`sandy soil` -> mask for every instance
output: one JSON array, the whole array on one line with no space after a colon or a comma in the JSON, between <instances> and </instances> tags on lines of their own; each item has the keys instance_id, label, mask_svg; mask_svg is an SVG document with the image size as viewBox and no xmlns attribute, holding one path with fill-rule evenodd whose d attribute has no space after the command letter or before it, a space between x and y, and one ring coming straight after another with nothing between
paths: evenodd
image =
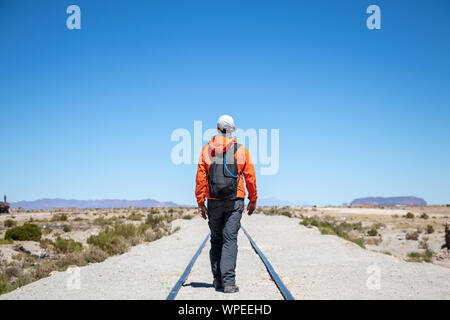
<instances>
[{"instance_id":1,"label":"sandy soil","mask_svg":"<svg viewBox=\"0 0 450 320\"><path fill-rule=\"evenodd\" d=\"M177 220L172 223L174 228L180 226L181 230L169 236L150 243L145 243L134 247L125 254L111 257L101 263L92 264L79 268L79 282L73 280L75 275L74 271L58 272L53 272L51 276L32 283L1 296L0 299L104 299L165 299L168 294L190 260L208 231L207 225L201 225L185 220Z\"/></svg>"},{"instance_id":2,"label":"sandy soil","mask_svg":"<svg viewBox=\"0 0 450 320\"><path fill-rule=\"evenodd\" d=\"M287 210L297 217L303 215L309 217L316 215L320 217L330 216L351 223L361 222L367 228L377 224L383 226L377 228L379 236L375 237L365 237L368 249L391 254L405 260L411 252L422 252L424 243L435 253L433 263L450 268L450 257L440 249L444 241L444 223L450 219L450 208L443 206L427 206L425 207L396 207L374 208L324 207L289 207L279 208L280 211ZM43 227L53 231L43 235L43 239L48 239L55 241L58 236L68 239L70 238L81 243L85 246L88 238L92 235L98 234L104 226L94 223L96 219L102 218L109 219L121 219L127 223L139 224L142 222L125 219L133 212L142 214L143 220L148 213L148 209L131 209L66 210L62 212L57 211L45 211L4 214L0 214L0 237L2 239L7 228L3 225L4 221L11 219L19 225L29 221L33 221ZM0 259L11 261L14 254L14 248L18 244L2 244L0 248ZM167 214L172 210L192 215L196 212L191 208L181 208L169 209L161 209ZM51 221L53 216L62 213L69 215L68 221ZM418 240L407 240L405 235L419 231ZM428 225L433 226L434 232L429 234L425 231ZM404 218L409 211L415 215L414 219ZM64 232L64 228L67 224L72 229L68 232ZM424 213L428 214L428 219L419 218ZM269 210L264 207L257 210Z\"/></svg>"},{"instance_id":3,"label":"sandy soil","mask_svg":"<svg viewBox=\"0 0 450 320\"><path fill-rule=\"evenodd\" d=\"M450 299L450 269L426 263L415 263L407 262L391 256L361 248L353 243L332 235L323 235L315 228L307 228L299 224L299 219L279 216L267 217L261 214L245 219L245 226L296 299ZM379 288L376 284L375 279L379 279Z\"/></svg>"},{"instance_id":4,"label":"sandy soil","mask_svg":"<svg viewBox=\"0 0 450 320\"><path fill-rule=\"evenodd\" d=\"M329 216L346 221L351 223L362 222L363 226L370 227L380 223L382 226L378 228L379 236L375 237L365 237L368 249L380 252L388 253L403 259L407 259L410 252L422 252L424 243L436 254L433 263L450 268L450 257L441 248L444 243L444 236L445 224L450 218L450 208L442 206L430 206L428 207L411 207L363 208L331 207L305 208L298 208L294 213L298 216L302 214L309 217L316 215L320 217ZM418 231L419 235L418 240L406 240L406 234L415 232ZM426 231L428 225L433 226L434 232L429 235ZM404 218L408 212L414 213L414 218L410 219ZM426 213L427 219L419 218L424 213ZM438 257L446 257L441 259Z\"/></svg>"},{"instance_id":5,"label":"sandy soil","mask_svg":"<svg viewBox=\"0 0 450 320\"><path fill-rule=\"evenodd\" d=\"M80 243L84 246L87 246L87 240L91 235L95 235L104 229L104 225L95 221L101 219L118 219L114 221L121 221L138 226L146 217L150 209L138 209L126 208L124 209L95 209L75 210L71 209L67 210L20 212L13 212L9 214L0 214L0 239L3 239L7 228L3 223L7 220L12 220L19 226L29 222L39 225L43 232L42 240L48 239L54 241L59 237L66 239L72 239ZM12 262L12 256L18 251L13 249L24 242L16 242L13 244L0 244L0 260L3 259L8 262ZM62 215L69 217L66 221L53 221L52 218L56 215ZM128 217L133 213L141 214L142 220L129 220ZM183 214L191 214L195 211L186 207L182 209L171 209L184 212ZM159 209L162 214L169 214L169 208L164 209ZM64 230L65 226L71 227L69 232ZM46 230L51 232L45 232Z\"/></svg>"}]
</instances>

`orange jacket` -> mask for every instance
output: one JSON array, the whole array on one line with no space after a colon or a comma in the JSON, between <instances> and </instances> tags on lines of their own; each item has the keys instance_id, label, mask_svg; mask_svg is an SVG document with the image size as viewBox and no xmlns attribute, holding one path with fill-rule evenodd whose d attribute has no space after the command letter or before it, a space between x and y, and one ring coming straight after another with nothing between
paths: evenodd
<instances>
[{"instance_id":1,"label":"orange jacket","mask_svg":"<svg viewBox=\"0 0 450 320\"><path fill-rule=\"evenodd\" d=\"M206 145L202 148L202 152L199 159L198 168L196 178L196 188L195 192L198 205L200 206L204 205L205 198L215 199L209 196L209 188L208 177L211 160L215 153L224 153L235 143L237 143L236 139L226 137L221 135L217 135ZM257 198L257 192L255 170L249 152L245 146L240 146L238 150L236 151L235 156L239 174L242 174L245 179L245 184L249 193L248 197L251 202L256 202ZM239 179L237 191L237 198L245 198L245 189L243 179Z\"/></svg>"}]
</instances>

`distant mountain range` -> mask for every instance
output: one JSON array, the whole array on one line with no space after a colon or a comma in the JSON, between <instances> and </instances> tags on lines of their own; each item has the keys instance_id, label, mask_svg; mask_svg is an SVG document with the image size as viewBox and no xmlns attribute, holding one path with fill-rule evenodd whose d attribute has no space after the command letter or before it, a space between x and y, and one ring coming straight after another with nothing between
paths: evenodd
<instances>
[{"instance_id":1,"label":"distant mountain range","mask_svg":"<svg viewBox=\"0 0 450 320\"><path fill-rule=\"evenodd\" d=\"M187 206L175 203L171 201L163 202L151 199L135 200L110 199L96 200L85 200L63 199L55 198L57 199L42 199L31 201L20 201L10 203L11 208L15 208L22 207L26 210L42 210L58 208L76 208L81 209L106 208L153 207L180 207ZM352 201L350 205L367 204L374 206L390 206L401 205L424 206L428 203L421 198L410 196L404 196L402 197L372 197L358 198ZM293 201L283 200L273 197L258 199L257 206L309 206L311 205L303 201Z\"/></svg>"},{"instance_id":2,"label":"distant mountain range","mask_svg":"<svg viewBox=\"0 0 450 320\"><path fill-rule=\"evenodd\" d=\"M281 200L277 198L273 197L258 199L256 204L259 206L309 206L309 204L305 202L301 201L293 201Z\"/></svg>"},{"instance_id":3,"label":"distant mountain range","mask_svg":"<svg viewBox=\"0 0 450 320\"><path fill-rule=\"evenodd\" d=\"M392 206L401 205L422 206L426 206L427 202L424 199L412 196L402 196L400 197L373 197L359 198L352 201L351 205L365 204L369 204L373 206Z\"/></svg>"},{"instance_id":4,"label":"distant mountain range","mask_svg":"<svg viewBox=\"0 0 450 320\"><path fill-rule=\"evenodd\" d=\"M141 207L178 207L183 206L170 201L168 202L161 202L153 199L133 200L108 199L100 200L84 200L62 199L38 199L40 200L11 202L11 208L15 208L22 207L26 210L32 210L62 208L77 208L81 209L102 208L118 208Z\"/></svg>"}]
</instances>

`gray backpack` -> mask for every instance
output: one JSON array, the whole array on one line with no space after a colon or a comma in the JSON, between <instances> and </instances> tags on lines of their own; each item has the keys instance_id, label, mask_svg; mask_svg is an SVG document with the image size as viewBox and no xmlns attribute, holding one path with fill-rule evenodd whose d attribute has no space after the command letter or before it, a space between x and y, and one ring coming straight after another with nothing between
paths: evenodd
<instances>
[{"instance_id":1,"label":"gray backpack","mask_svg":"<svg viewBox=\"0 0 450 320\"><path fill-rule=\"evenodd\" d=\"M235 155L241 144L234 143L225 153L217 155L215 154L212 160L209 170L209 195L214 198L221 200L235 200L237 195L237 189L240 177L236 160Z\"/></svg>"}]
</instances>

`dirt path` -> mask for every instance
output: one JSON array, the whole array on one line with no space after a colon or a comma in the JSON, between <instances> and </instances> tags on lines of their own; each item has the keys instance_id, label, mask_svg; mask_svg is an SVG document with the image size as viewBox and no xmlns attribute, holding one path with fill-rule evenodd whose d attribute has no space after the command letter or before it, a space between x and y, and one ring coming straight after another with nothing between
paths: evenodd
<instances>
[{"instance_id":1,"label":"dirt path","mask_svg":"<svg viewBox=\"0 0 450 320\"><path fill-rule=\"evenodd\" d=\"M424 263L409 263L390 256L365 250L349 242L334 236L324 236L314 229L309 229L298 224L299 220L278 216L265 216L260 214L250 217L244 216L242 222L296 299L450 299L450 269ZM199 218L188 220L176 220L173 227L180 226L181 230L170 236L159 240L134 247L126 254L110 258L103 262L80 268L80 288L68 288L67 284L73 275L65 272L57 272L51 276L4 295L0 299L165 299L168 294L208 232L207 223ZM211 279L208 257L209 244L204 248L177 299L281 299L280 295L260 260L241 231L239 237L239 251L237 271L237 282L241 289L240 294L226 295L210 287Z\"/></svg>"}]
</instances>

